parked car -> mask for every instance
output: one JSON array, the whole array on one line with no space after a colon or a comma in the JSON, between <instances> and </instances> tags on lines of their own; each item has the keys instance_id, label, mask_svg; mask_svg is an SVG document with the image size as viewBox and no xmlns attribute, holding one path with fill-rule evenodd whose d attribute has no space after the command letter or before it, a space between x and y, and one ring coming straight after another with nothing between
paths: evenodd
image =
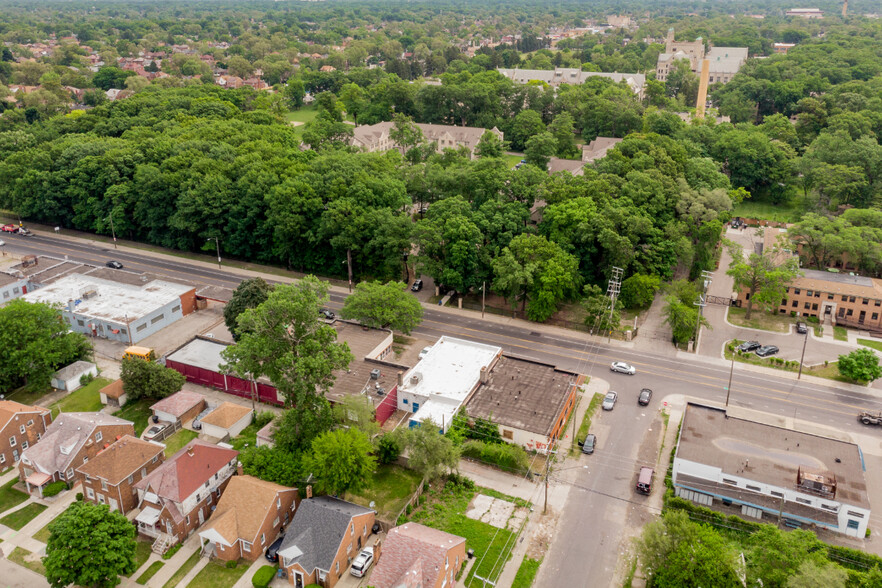
<instances>
[{"instance_id":1,"label":"parked car","mask_svg":"<svg viewBox=\"0 0 882 588\"><path fill-rule=\"evenodd\" d=\"M13 233L17 232L18 226L14 224L7 224L0 227L0 231Z\"/></svg>"},{"instance_id":2,"label":"parked car","mask_svg":"<svg viewBox=\"0 0 882 588\"><path fill-rule=\"evenodd\" d=\"M756 341L746 341L737 347L737 350L747 352L752 351L761 347L760 343Z\"/></svg>"},{"instance_id":3,"label":"parked car","mask_svg":"<svg viewBox=\"0 0 882 588\"><path fill-rule=\"evenodd\" d=\"M335 313L327 309L322 308L319 312L320 315L324 318L328 320L334 320L336 315L335 314Z\"/></svg>"},{"instance_id":4,"label":"parked car","mask_svg":"<svg viewBox=\"0 0 882 588\"><path fill-rule=\"evenodd\" d=\"M645 406L649 404L652 396L652 390L647 388L643 388L640 392L638 396L638 404Z\"/></svg>"},{"instance_id":5,"label":"parked car","mask_svg":"<svg viewBox=\"0 0 882 588\"><path fill-rule=\"evenodd\" d=\"M802 321L797 321L796 325L796 329L797 333L801 334L805 334L809 331L808 330L806 323Z\"/></svg>"},{"instance_id":6,"label":"parked car","mask_svg":"<svg viewBox=\"0 0 882 588\"><path fill-rule=\"evenodd\" d=\"M631 375L636 375L636 368L627 363L623 362L612 362L610 367L611 371Z\"/></svg>"},{"instance_id":7,"label":"parked car","mask_svg":"<svg viewBox=\"0 0 882 588\"><path fill-rule=\"evenodd\" d=\"M110 268L115 269L123 269L123 264L117 261L113 260L109 261L107 261L105 265Z\"/></svg>"},{"instance_id":8,"label":"parked car","mask_svg":"<svg viewBox=\"0 0 882 588\"><path fill-rule=\"evenodd\" d=\"M159 423L150 427L146 432L143 437L144 440L149 441L159 438L165 430L169 425L166 423Z\"/></svg>"},{"instance_id":9,"label":"parked car","mask_svg":"<svg viewBox=\"0 0 882 588\"><path fill-rule=\"evenodd\" d=\"M360 578L364 576L370 567L374 560L373 549L371 548L364 548L359 554L352 563L350 570L351 575Z\"/></svg>"},{"instance_id":10,"label":"parked car","mask_svg":"<svg viewBox=\"0 0 882 588\"><path fill-rule=\"evenodd\" d=\"M418 292L422 290L423 286L423 280L421 279L416 279L413 284L411 290L414 292Z\"/></svg>"},{"instance_id":11,"label":"parked car","mask_svg":"<svg viewBox=\"0 0 882 588\"><path fill-rule=\"evenodd\" d=\"M653 469L649 467L642 467L639 473L636 488L637 491L644 494L650 494L652 487L652 481L654 473Z\"/></svg>"},{"instance_id":12,"label":"parked car","mask_svg":"<svg viewBox=\"0 0 882 588\"><path fill-rule=\"evenodd\" d=\"M194 418L191 425L194 430L201 430L202 427L201 420L203 418L212 411L216 407L212 406L209 406L205 409Z\"/></svg>"},{"instance_id":13,"label":"parked car","mask_svg":"<svg viewBox=\"0 0 882 588\"><path fill-rule=\"evenodd\" d=\"M422 349L419 354L419 358L420 360L424 359L429 352L432 348L431 346Z\"/></svg>"},{"instance_id":14,"label":"parked car","mask_svg":"<svg viewBox=\"0 0 882 588\"><path fill-rule=\"evenodd\" d=\"M596 436L593 434L588 434L583 442L581 443L582 447L582 452L586 454L593 454L595 449L596 441Z\"/></svg>"},{"instance_id":15,"label":"parked car","mask_svg":"<svg viewBox=\"0 0 882 588\"><path fill-rule=\"evenodd\" d=\"M284 535L276 539L267 549L265 553L265 558L270 562L275 563L279 561L278 552L284 539Z\"/></svg>"},{"instance_id":16,"label":"parked car","mask_svg":"<svg viewBox=\"0 0 882 588\"><path fill-rule=\"evenodd\" d=\"M606 395L602 404L602 409L609 411L613 410L615 404L617 399L617 393L613 391L609 391Z\"/></svg>"},{"instance_id":17,"label":"parked car","mask_svg":"<svg viewBox=\"0 0 882 588\"><path fill-rule=\"evenodd\" d=\"M15 232L20 235L27 236L32 236L33 234L30 230L24 227L19 227Z\"/></svg>"},{"instance_id":18,"label":"parked car","mask_svg":"<svg viewBox=\"0 0 882 588\"><path fill-rule=\"evenodd\" d=\"M763 346L759 348L755 351L756 355L760 357L765 357L777 354L779 352L779 348L777 346L773 346Z\"/></svg>"}]
</instances>

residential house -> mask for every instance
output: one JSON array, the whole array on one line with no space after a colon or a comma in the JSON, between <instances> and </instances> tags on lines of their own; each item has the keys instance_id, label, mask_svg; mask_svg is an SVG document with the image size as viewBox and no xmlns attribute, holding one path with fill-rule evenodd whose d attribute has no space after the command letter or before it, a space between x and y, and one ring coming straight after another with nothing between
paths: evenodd
<instances>
[{"instance_id":1,"label":"residential house","mask_svg":"<svg viewBox=\"0 0 882 588\"><path fill-rule=\"evenodd\" d=\"M160 421L168 422L182 425L194 419L200 413L204 410L206 405L205 398L202 394L186 390L182 390L157 402L150 407L154 417Z\"/></svg>"},{"instance_id":2,"label":"residential house","mask_svg":"<svg viewBox=\"0 0 882 588\"><path fill-rule=\"evenodd\" d=\"M457 149L461 147L466 147L473 156L479 141L487 129L475 127L463 127L448 125L427 124L415 123L422 133L427 142L436 144L436 151L441 152L445 149ZM385 151L401 148L392 140L390 133L394 124L389 121L369 125L361 125L354 128L353 132L352 145L363 149L369 152ZM495 127L489 131L493 133L502 141L504 138L503 133Z\"/></svg>"},{"instance_id":3,"label":"residential house","mask_svg":"<svg viewBox=\"0 0 882 588\"><path fill-rule=\"evenodd\" d=\"M687 500L752 519L784 524L789 527L822 528L864 539L871 516L863 458L860 448L852 442L788 428L783 417L767 415L760 421L740 417L737 409L712 407L688 402L681 427L672 470L672 479L676 495Z\"/></svg>"},{"instance_id":4,"label":"residential house","mask_svg":"<svg viewBox=\"0 0 882 588\"><path fill-rule=\"evenodd\" d=\"M75 469L92 459L108 444L125 435L134 435L134 427L132 423L123 419L102 413L62 413L47 428L41 439L35 444L23 449L19 466L20 479L25 482L28 493L38 492L41 497L43 488L50 483L61 480L72 486L81 481L82 477Z\"/></svg>"},{"instance_id":5,"label":"residential house","mask_svg":"<svg viewBox=\"0 0 882 588\"><path fill-rule=\"evenodd\" d=\"M395 588L417 586L424 588L451 588L456 585L456 576L466 559L466 539L458 536L416 523L411 522L391 529L388 533L382 545L382 554L370 577L370 584L375 588Z\"/></svg>"},{"instance_id":6,"label":"residential house","mask_svg":"<svg viewBox=\"0 0 882 588\"><path fill-rule=\"evenodd\" d=\"M597 137L588 144L583 146L582 155L582 162L587 163L592 162L602 158L606 155L609 150L624 140L620 138L604 137Z\"/></svg>"},{"instance_id":7,"label":"residential house","mask_svg":"<svg viewBox=\"0 0 882 588\"><path fill-rule=\"evenodd\" d=\"M69 392L73 392L81 387L81 381L83 377L90 377L95 378L98 374L98 370L95 363L84 361L77 361L55 372L52 376L50 384L55 389Z\"/></svg>"},{"instance_id":8,"label":"residential house","mask_svg":"<svg viewBox=\"0 0 882 588\"><path fill-rule=\"evenodd\" d=\"M126 435L107 447L86 463L76 469L82 475L84 499L97 504L108 504L111 511L117 510L125 514L138 506L138 494L133 485L141 480L164 462L164 445L142 440L132 436Z\"/></svg>"},{"instance_id":9,"label":"residential house","mask_svg":"<svg viewBox=\"0 0 882 588\"><path fill-rule=\"evenodd\" d=\"M212 506L217 503L230 479L236 472L238 451L232 450L195 439L134 485L138 492L140 512L135 519L140 534L155 538L154 549L162 554L171 546L185 539L210 516Z\"/></svg>"},{"instance_id":10,"label":"residential house","mask_svg":"<svg viewBox=\"0 0 882 588\"><path fill-rule=\"evenodd\" d=\"M39 441L52 421L50 410L37 406L30 406L7 400L0 400L0 469L5 469L19 461L21 452Z\"/></svg>"},{"instance_id":11,"label":"residential house","mask_svg":"<svg viewBox=\"0 0 882 588\"><path fill-rule=\"evenodd\" d=\"M121 379L118 379L99 390L99 394L102 404L117 407L121 407L125 405L127 401L127 395L124 389L123 383Z\"/></svg>"},{"instance_id":12,"label":"residential house","mask_svg":"<svg viewBox=\"0 0 882 588\"><path fill-rule=\"evenodd\" d=\"M231 479L210 518L199 533L203 544L202 553L226 561L235 561L239 558L254 561L260 557L293 518L298 502L298 490L245 475L238 475Z\"/></svg>"},{"instance_id":13,"label":"residential house","mask_svg":"<svg viewBox=\"0 0 882 588\"><path fill-rule=\"evenodd\" d=\"M0 271L0 306L4 305L10 301L19 297L23 294L27 293L29 281L27 277L22 274L6 272Z\"/></svg>"},{"instance_id":14,"label":"residential house","mask_svg":"<svg viewBox=\"0 0 882 588\"><path fill-rule=\"evenodd\" d=\"M235 437L250 424L253 418L253 411L248 407L230 402L224 402L201 419L202 433L208 436L220 439L226 439Z\"/></svg>"},{"instance_id":15,"label":"residential house","mask_svg":"<svg viewBox=\"0 0 882 588\"><path fill-rule=\"evenodd\" d=\"M329 496L322 496L303 500L299 505L279 551L280 564L286 571L290 584L298 588L313 584L320 584L325 588L333 588L342 575L348 572L349 565L369 539L375 519L376 511Z\"/></svg>"}]
</instances>

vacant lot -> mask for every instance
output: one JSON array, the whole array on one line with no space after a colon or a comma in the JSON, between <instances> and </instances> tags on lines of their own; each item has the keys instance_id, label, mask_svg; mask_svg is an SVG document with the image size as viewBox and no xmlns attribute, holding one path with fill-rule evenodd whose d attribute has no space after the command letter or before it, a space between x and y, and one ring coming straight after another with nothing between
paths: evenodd
<instances>
[{"instance_id":1,"label":"vacant lot","mask_svg":"<svg viewBox=\"0 0 882 588\"><path fill-rule=\"evenodd\" d=\"M364 506L370 506L372 500L375 504L373 508L378 511L378 518L388 520L397 515L416 490L420 481L420 477L417 473L395 465L383 465L378 467L376 473L369 478L369 486L358 493L347 493L345 499Z\"/></svg>"}]
</instances>

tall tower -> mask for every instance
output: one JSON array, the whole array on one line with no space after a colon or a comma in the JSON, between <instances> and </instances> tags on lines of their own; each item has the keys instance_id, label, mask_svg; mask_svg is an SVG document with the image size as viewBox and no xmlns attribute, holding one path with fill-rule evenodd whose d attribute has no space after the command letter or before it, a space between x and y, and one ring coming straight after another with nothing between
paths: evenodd
<instances>
[{"instance_id":1,"label":"tall tower","mask_svg":"<svg viewBox=\"0 0 882 588\"><path fill-rule=\"evenodd\" d=\"M843 0L842 14L842 18L845 19L847 15L848 1L849 0Z\"/></svg>"},{"instance_id":2,"label":"tall tower","mask_svg":"<svg viewBox=\"0 0 882 588\"><path fill-rule=\"evenodd\" d=\"M674 29L672 26L668 31L665 39L666 43L666 47L665 52L668 53L673 53L674 33Z\"/></svg>"}]
</instances>

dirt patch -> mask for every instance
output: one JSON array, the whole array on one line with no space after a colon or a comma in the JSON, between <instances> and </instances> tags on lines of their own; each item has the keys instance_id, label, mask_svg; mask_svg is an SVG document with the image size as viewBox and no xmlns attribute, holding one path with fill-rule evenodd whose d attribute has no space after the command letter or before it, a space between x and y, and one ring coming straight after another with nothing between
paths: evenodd
<instances>
[{"instance_id":1,"label":"dirt patch","mask_svg":"<svg viewBox=\"0 0 882 588\"><path fill-rule=\"evenodd\" d=\"M558 521L559 516L556 511L550 510L544 515L538 512L535 516L535 528L527 548L526 557L536 560L542 559L547 552L551 544Z\"/></svg>"}]
</instances>

